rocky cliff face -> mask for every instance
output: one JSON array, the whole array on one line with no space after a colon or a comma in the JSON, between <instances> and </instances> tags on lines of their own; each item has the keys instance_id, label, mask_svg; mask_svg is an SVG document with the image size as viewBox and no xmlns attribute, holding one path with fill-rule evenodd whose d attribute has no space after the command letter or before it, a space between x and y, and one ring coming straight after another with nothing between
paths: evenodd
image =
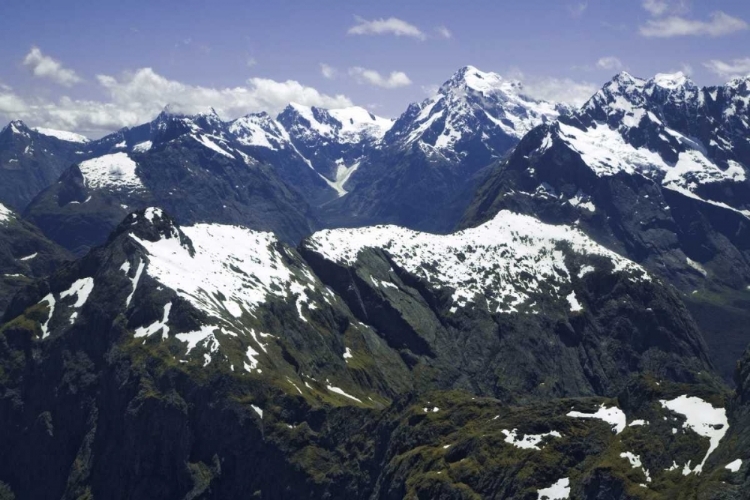
<instances>
[{"instance_id":1,"label":"rocky cliff face","mask_svg":"<svg viewBox=\"0 0 750 500\"><path fill-rule=\"evenodd\" d=\"M38 193L56 181L63 171L73 163L87 158L88 152L86 139L72 134L44 129L31 129L20 121L13 121L0 131L0 202L12 209L21 212Z\"/></svg>"},{"instance_id":2,"label":"rocky cliff face","mask_svg":"<svg viewBox=\"0 0 750 500\"><path fill-rule=\"evenodd\" d=\"M43 278L54 272L67 261L72 260L73 256L44 237L38 229L22 220L20 216L5 206L0 205L0 315L4 311L15 293L26 286L35 279Z\"/></svg>"}]
</instances>

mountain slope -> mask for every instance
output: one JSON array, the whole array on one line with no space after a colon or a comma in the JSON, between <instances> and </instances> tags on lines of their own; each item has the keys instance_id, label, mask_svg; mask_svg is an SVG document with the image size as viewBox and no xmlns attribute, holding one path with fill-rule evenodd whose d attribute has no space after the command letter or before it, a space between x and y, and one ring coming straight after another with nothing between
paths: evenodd
<instances>
[{"instance_id":1,"label":"mountain slope","mask_svg":"<svg viewBox=\"0 0 750 500\"><path fill-rule=\"evenodd\" d=\"M73 163L86 157L86 139L71 133L44 129L31 129L20 121L13 121L0 131L0 202L17 211L21 212L37 194L57 180L61 173Z\"/></svg>"},{"instance_id":2,"label":"mountain slope","mask_svg":"<svg viewBox=\"0 0 750 500\"><path fill-rule=\"evenodd\" d=\"M46 277L54 272L66 261L72 260L73 256L44 237L38 229L22 220L18 215L4 206L0 204L0 315L4 311L15 293L35 279Z\"/></svg>"},{"instance_id":3,"label":"mountain slope","mask_svg":"<svg viewBox=\"0 0 750 500\"><path fill-rule=\"evenodd\" d=\"M293 242L312 232L318 224L305 197L282 180L284 163L269 164L266 157L257 155L259 159L249 156L253 148L230 137L226 125L213 114L188 117L163 113L154 123L102 139L97 145L101 155L73 166L53 185L39 195L27 209L25 216L42 229L49 238L80 255L92 246L102 243L108 235L130 211L157 204L176 214L181 222L190 223L199 221L237 223L260 230L273 230L284 240ZM307 165L297 162L297 167L317 178L320 187L334 193Z\"/></svg>"},{"instance_id":4,"label":"mountain slope","mask_svg":"<svg viewBox=\"0 0 750 500\"><path fill-rule=\"evenodd\" d=\"M498 74L482 72L470 65L461 69L439 89L436 95L418 104L412 104L394 123L383 138L382 145L358 164L347 183L350 194L325 206L322 217L332 225L362 225L382 223L394 223L422 230L446 232L452 229L471 198L473 191L483 174L482 169L497 159L505 156L527 131L537 125L556 118L566 108L526 97L520 83L503 79Z\"/></svg>"},{"instance_id":5,"label":"mountain slope","mask_svg":"<svg viewBox=\"0 0 750 500\"><path fill-rule=\"evenodd\" d=\"M498 165L478 192L461 225L477 225L504 208L531 214L553 223L574 224L607 247L638 262L680 289L700 320L712 349L722 361L721 371L729 379L735 361L748 343L744 319L732 314L735 323L721 333L713 326L716 315L727 317L732 302L746 300L739 296L750 282L748 188L746 165L750 164L747 147L748 81L733 81L725 86L700 89L682 75L659 75L646 81L622 73L609 82L578 112L532 130L506 161Z\"/></svg>"},{"instance_id":6,"label":"mountain slope","mask_svg":"<svg viewBox=\"0 0 750 500\"><path fill-rule=\"evenodd\" d=\"M533 495L566 477L572 490L590 497L613 488L638 488L645 476L625 459L608 462L625 450L637 453L651 470L654 490L668 496L679 488L719 482L713 473L725 465L713 458L730 451L706 452L709 440L687 427L677 437L670 431L682 418L659 404L689 392L712 404L721 420L723 391L712 376L699 335L677 299L638 266L607 251L574 229L548 227L525 216L503 213L481 228L443 237L392 227L324 231L305 241L298 253L269 234L214 223L180 227L159 208L130 214L103 247L17 294L0 329L0 447L0 481L19 498L146 497L229 498L251 493L263 498L400 498L411 495L439 498ZM703 463L709 477L692 474L677 486L667 461ZM640 418L653 423L646 429L634 427ZM581 419L601 411L604 417Z\"/></svg>"}]
</instances>

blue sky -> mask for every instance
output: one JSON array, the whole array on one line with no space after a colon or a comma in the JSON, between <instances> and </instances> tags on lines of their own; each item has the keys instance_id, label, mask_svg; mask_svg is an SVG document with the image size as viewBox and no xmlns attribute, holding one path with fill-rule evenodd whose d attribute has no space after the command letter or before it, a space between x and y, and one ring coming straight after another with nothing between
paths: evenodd
<instances>
[{"instance_id":1,"label":"blue sky","mask_svg":"<svg viewBox=\"0 0 750 500\"><path fill-rule=\"evenodd\" d=\"M410 102L419 101L460 67L469 64L523 81L531 95L550 99L579 102L623 68L638 76L649 77L658 72L686 71L701 85L721 83L736 75L750 74L750 2L737 0L618 0L392 1L366 2L277 0L273 2L182 0L112 2L108 0L63 2L29 0L0 6L0 31L6 41L0 48L0 119L22 118L31 124L70 129L94 135L150 119L163 105L172 100L189 112L213 105L225 119L260 110L276 113L287 100L330 107L357 103L385 116L398 116Z\"/></svg>"}]
</instances>

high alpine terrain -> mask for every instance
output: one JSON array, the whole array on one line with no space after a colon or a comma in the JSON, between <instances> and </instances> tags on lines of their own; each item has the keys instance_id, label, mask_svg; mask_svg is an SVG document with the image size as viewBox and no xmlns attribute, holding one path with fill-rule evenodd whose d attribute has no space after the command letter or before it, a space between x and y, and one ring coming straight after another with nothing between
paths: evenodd
<instances>
[{"instance_id":1,"label":"high alpine terrain","mask_svg":"<svg viewBox=\"0 0 750 500\"><path fill-rule=\"evenodd\" d=\"M520 83L468 66L459 70L432 96L390 121L361 108L325 109L290 103L276 118L261 112L225 122L213 111L189 116L166 108L154 121L94 140L12 121L0 134L0 204L0 499L223 499L227 498L308 499L744 499L750 487L750 332L748 255L750 78L701 89L680 73L643 80L621 72L579 109L529 98Z\"/></svg>"},{"instance_id":2,"label":"high alpine terrain","mask_svg":"<svg viewBox=\"0 0 750 500\"><path fill-rule=\"evenodd\" d=\"M683 74L663 74L646 81L622 72L595 94L580 110L534 129L521 142L510 157L493 170L464 217L463 226L476 225L502 209L534 215L551 223L573 224L609 248L641 264L679 289L702 327L725 376L730 379L736 361L747 345L747 289L750 284L749 249L750 186L745 165L750 164L750 79L736 79L721 87L699 88Z\"/></svg>"}]
</instances>

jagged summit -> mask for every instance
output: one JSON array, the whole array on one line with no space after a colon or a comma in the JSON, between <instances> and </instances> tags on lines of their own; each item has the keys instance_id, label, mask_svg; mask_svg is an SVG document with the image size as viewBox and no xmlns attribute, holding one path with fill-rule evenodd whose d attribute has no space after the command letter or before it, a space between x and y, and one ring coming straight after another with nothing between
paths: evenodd
<instances>
[{"instance_id":1,"label":"jagged summit","mask_svg":"<svg viewBox=\"0 0 750 500\"><path fill-rule=\"evenodd\" d=\"M501 156L526 133L537 125L558 117L563 110L561 106L525 96L520 82L506 79L495 73L484 72L472 66L467 66L460 69L441 86L437 94L418 104L411 105L399 118L385 138L408 146L417 143L432 147L444 154L451 155L465 151L469 154L479 153L483 162L488 158Z\"/></svg>"},{"instance_id":2,"label":"jagged summit","mask_svg":"<svg viewBox=\"0 0 750 500\"><path fill-rule=\"evenodd\" d=\"M695 83L686 75L682 71L674 73L659 73L651 80L655 84L663 88L672 90L686 86L696 87Z\"/></svg>"},{"instance_id":3,"label":"jagged summit","mask_svg":"<svg viewBox=\"0 0 750 500\"><path fill-rule=\"evenodd\" d=\"M441 86L439 92L446 93L458 88L484 93L489 93L501 91L508 93L518 94L522 93L523 87L522 82L515 80L507 80L497 73L491 72L484 72L473 66L469 65L459 69L452 77Z\"/></svg>"}]
</instances>

